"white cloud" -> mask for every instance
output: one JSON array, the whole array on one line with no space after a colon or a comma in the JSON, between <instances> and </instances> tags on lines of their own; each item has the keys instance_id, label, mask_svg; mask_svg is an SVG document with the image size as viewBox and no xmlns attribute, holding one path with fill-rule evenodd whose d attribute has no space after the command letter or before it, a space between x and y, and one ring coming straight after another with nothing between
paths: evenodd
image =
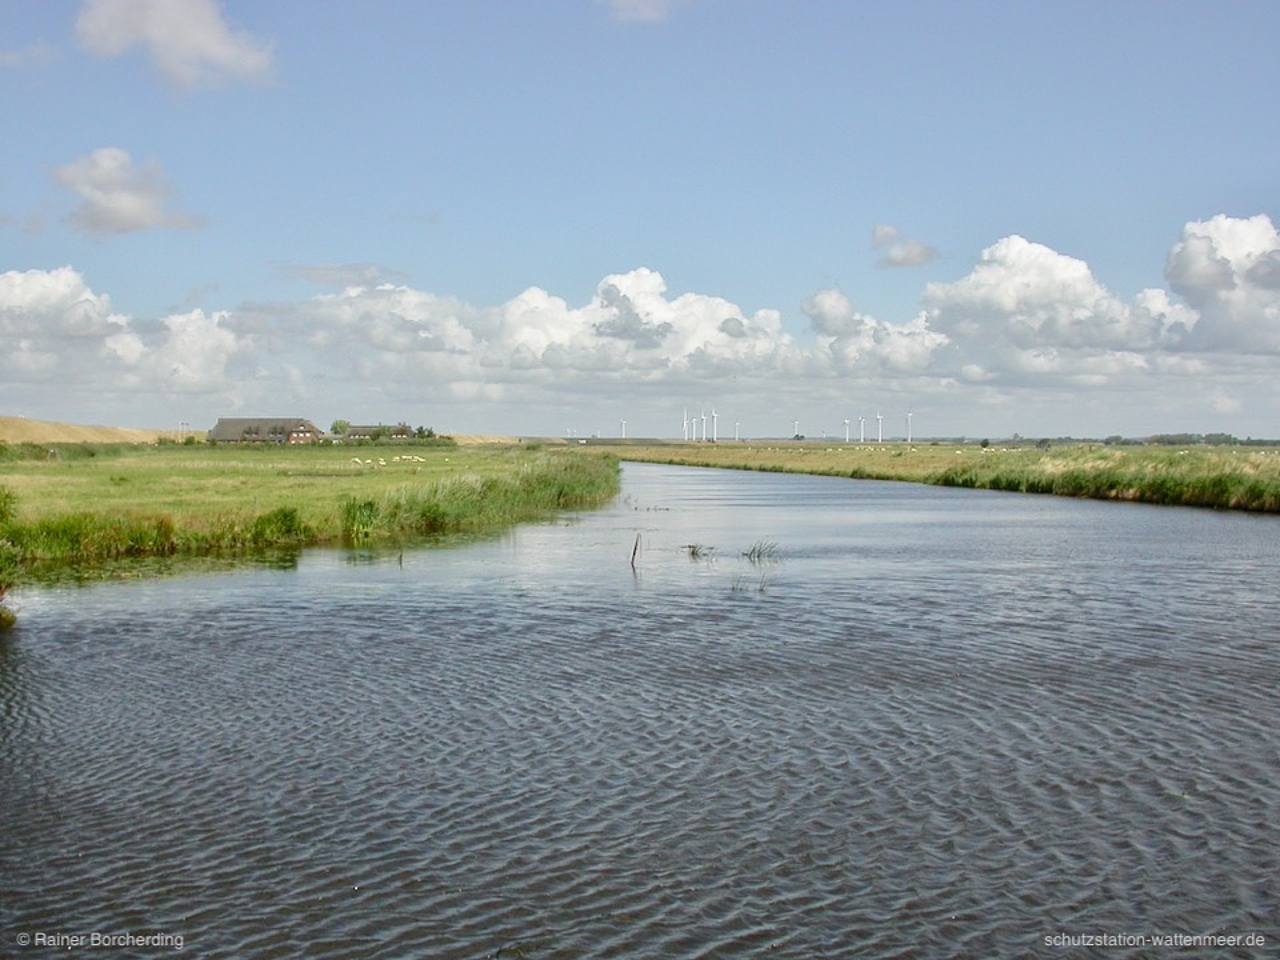
<instances>
[{"instance_id":1,"label":"white cloud","mask_svg":"<svg viewBox=\"0 0 1280 960\"><path fill-rule=\"evenodd\" d=\"M904 237L898 228L889 224L877 224L873 229L873 247L884 252L877 265L884 267L904 267L926 265L938 257L936 250L921 240Z\"/></svg>"},{"instance_id":2,"label":"white cloud","mask_svg":"<svg viewBox=\"0 0 1280 960\"><path fill-rule=\"evenodd\" d=\"M122 149L109 147L96 150L88 155L56 169L54 181L80 195L83 201L70 215L69 222L78 229L93 234L125 233L159 227L187 227L195 225L197 220L187 215L166 210L168 186L163 170L157 161L151 160L141 166L135 166L129 154Z\"/></svg>"},{"instance_id":3,"label":"white cloud","mask_svg":"<svg viewBox=\"0 0 1280 960\"><path fill-rule=\"evenodd\" d=\"M17 384L74 382L77 376L93 377L95 369L112 370L121 349L128 351L126 342L117 338L128 333L128 319L113 312L108 296L96 294L71 267L50 270L8 271L0 275L0 339L7 345L0 353L0 380Z\"/></svg>"},{"instance_id":4,"label":"white cloud","mask_svg":"<svg viewBox=\"0 0 1280 960\"><path fill-rule=\"evenodd\" d=\"M1170 300L1162 290L1143 291L1131 304L1123 302L1097 282L1086 263L1015 235L1003 239L985 250L971 274L953 283L929 283L923 297L933 325L974 350L1000 345L1042 357L1056 351L1098 355L1111 351L1144 350L1178 340L1195 321L1195 314Z\"/></svg>"},{"instance_id":5,"label":"white cloud","mask_svg":"<svg viewBox=\"0 0 1280 960\"><path fill-rule=\"evenodd\" d=\"M25 336L46 339L53 343L94 338L110 334L127 325L127 319L112 312L109 296L94 293L75 270L68 266L51 270L8 271L0 275L0 336L7 338Z\"/></svg>"},{"instance_id":6,"label":"white cloud","mask_svg":"<svg viewBox=\"0 0 1280 960\"><path fill-rule=\"evenodd\" d=\"M272 46L229 26L216 0L85 0L76 24L76 36L83 49L102 57L120 56L136 46L144 46L157 70L173 85L185 89L218 85L227 81L260 82L270 78L272 67Z\"/></svg>"},{"instance_id":7,"label":"white cloud","mask_svg":"<svg viewBox=\"0 0 1280 960\"><path fill-rule=\"evenodd\" d=\"M616 410L642 431L642 410L658 410L675 433L681 406L715 405L723 416L744 416L744 435L758 435L769 418L775 436L808 410L843 410L842 417L911 405L920 428L950 417L956 433L986 429L992 418L1019 430L1038 420L1069 424L1065 431L1080 434L1219 428L1264 434L1280 403L1274 368L1277 242L1269 220L1215 220L1189 224L1169 255L1169 289L1150 289L1124 300L1099 283L1086 263L1020 237L1006 237L985 250L966 277L925 287L922 312L902 323L863 314L841 290L821 289L801 305L810 330L794 340L778 310L745 311L727 299L694 292L672 295L659 272L642 268L603 277L587 301L575 305L536 285L497 305L482 306L383 280L379 270L339 269L327 278L371 280L298 301L244 305L230 311L192 310L142 322L121 315L71 267L0 275L0 404L38 397L151 397L191 422L241 409L296 410L313 417L409 416L448 429L555 432L570 409L592 417ZM1257 424L1242 429L1205 416Z\"/></svg>"},{"instance_id":8,"label":"white cloud","mask_svg":"<svg viewBox=\"0 0 1280 960\"><path fill-rule=\"evenodd\" d=\"M931 364L935 352L950 342L948 336L930 329L929 319L922 315L905 324L897 325L881 321L856 311L848 298L839 290L823 290L804 303L803 309L818 337L819 357L830 362L839 373L860 372L864 374L897 373L923 374Z\"/></svg>"},{"instance_id":9,"label":"white cloud","mask_svg":"<svg viewBox=\"0 0 1280 960\"><path fill-rule=\"evenodd\" d=\"M1280 350L1280 298L1274 280L1280 261L1280 242L1268 217L1214 219L1188 224L1169 255L1167 277L1171 289L1146 289L1126 301L1101 286L1086 263L1017 236L1006 237L985 250L971 272L955 282L928 284L923 295L929 326L951 338L950 346L935 353L929 372L940 380L948 376L981 389L988 401L1043 409L1046 403L1056 404L1057 416L1096 421L1117 415L1110 405L1120 404L1120 415L1159 417L1164 429L1186 429L1207 411L1223 416L1260 418L1265 405L1276 403L1272 357Z\"/></svg>"},{"instance_id":10,"label":"white cloud","mask_svg":"<svg viewBox=\"0 0 1280 960\"><path fill-rule=\"evenodd\" d=\"M1261 215L1246 219L1219 216L1207 221L1188 223L1168 258L1166 276L1171 288L1185 299L1200 315L1189 344L1199 350L1251 353L1280 353L1280 236L1269 217Z\"/></svg>"},{"instance_id":11,"label":"white cloud","mask_svg":"<svg viewBox=\"0 0 1280 960\"><path fill-rule=\"evenodd\" d=\"M155 385L167 393L214 392L225 389L229 363L238 354L248 352L252 344L225 326L231 315L225 311L209 315L198 309L188 313L166 317L160 322L165 331L146 358ZM134 364L144 360L140 356Z\"/></svg>"},{"instance_id":12,"label":"white cloud","mask_svg":"<svg viewBox=\"0 0 1280 960\"><path fill-rule=\"evenodd\" d=\"M769 370L792 345L775 310L748 315L726 300L695 294L669 298L661 275L643 268L603 278L590 302L578 308L538 287L532 287L503 304L481 308L400 285L357 286L302 302L252 307L256 324L265 320L305 341L335 377L356 366L377 371L383 384L425 395L449 383L484 383L499 394L536 384L574 389L590 382L619 382L717 375L717 371Z\"/></svg>"},{"instance_id":13,"label":"white cloud","mask_svg":"<svg viewBox=\"0 0 1280 960\"><path fill-rule=\"evenodd\" d=\"M229 313L207 316L201 311L166 317L147 328L112 310L109 297L95 293L73 267L50 270L9 271L0 275L0 336L10 347L0 353L0 381L29 392L43 388L55 392L82 392L89 396L126 391L170 395L206 392L235 394L233 359L254 353L253 338L229 330Z\"/></svg>"}]
</instances>

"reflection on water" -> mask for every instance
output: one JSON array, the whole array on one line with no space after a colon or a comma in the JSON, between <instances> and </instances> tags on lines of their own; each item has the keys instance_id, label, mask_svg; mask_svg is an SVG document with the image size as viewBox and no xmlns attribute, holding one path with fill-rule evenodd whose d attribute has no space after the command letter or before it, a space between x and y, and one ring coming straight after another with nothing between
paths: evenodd
<instances>
[{"instance_id":1,"label":"reflection on water","mask_svg":"<svg viewBox=\"0 0 1280 960\"><path fill-rule=\"evenodd\" d=\"M295 566L25 594L19 629L0 641L0 870L5 878L0 925L6 947L20 932L179 934L198 956L502 957L1093 955L1044 945L1055 933L1276 933L1278 656L1271 632L1280 610L1276 519L874 483L631 465L625 469L624 497L612 508L460 548L384 555L305 552ZM776 557L745 556L760 542L777 544ZM1115 947L1107 956L1152 956L1151 950Z\"/></svg>"}]
</instances>

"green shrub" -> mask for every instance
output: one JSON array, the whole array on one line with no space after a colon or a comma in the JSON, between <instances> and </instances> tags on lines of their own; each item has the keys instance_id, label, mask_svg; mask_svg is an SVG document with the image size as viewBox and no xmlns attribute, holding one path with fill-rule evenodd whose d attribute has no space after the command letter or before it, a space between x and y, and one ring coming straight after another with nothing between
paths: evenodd
<instances>
[{"instance_id":1,"label":"green shrub","mask_svg":"<svg viewBox=\"0 0 1280 960\"><path fill-rule=\"evenodd\" d=\"M12 522L16 517L16 512L17 498L15 493L7 487L0 487L0 524L6 524Z\"/></svg>"}]
</instances>

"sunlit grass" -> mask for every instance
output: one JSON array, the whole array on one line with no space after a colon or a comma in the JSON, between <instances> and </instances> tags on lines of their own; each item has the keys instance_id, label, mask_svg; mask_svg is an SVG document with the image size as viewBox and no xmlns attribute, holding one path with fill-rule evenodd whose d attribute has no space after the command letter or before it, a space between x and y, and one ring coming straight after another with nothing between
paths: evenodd
<instances>
[{"instance_id":1,"label":"sunlit grass","mask_svg":"<svg viewBox=\"0 0 1280 960\"><path fill-rule=\"evenodd\" d=\"M109 455L0 460L0 584L13 584L43 568L72 564L82 567L130 558L176 557L344 542L367 544L486 531L546 517L560 510L594 507L615 496L619 485L617 460L568 449L527 449L516 444L435 449L311 447L232 448L144 447L113 449Z\"/></svg>"}]
</instances>

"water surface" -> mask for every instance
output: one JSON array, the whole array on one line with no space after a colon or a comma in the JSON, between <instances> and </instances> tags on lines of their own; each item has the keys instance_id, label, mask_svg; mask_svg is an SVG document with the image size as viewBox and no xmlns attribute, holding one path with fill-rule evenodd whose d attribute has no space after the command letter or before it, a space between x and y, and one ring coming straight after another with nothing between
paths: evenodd
<instances>
[{"instance_id":1,"label":"water surface","mask_svg":"<svg viewBox=\"0 0 1280 960\"><path fill-rule=\"evenodd\" d=\"M461 548L387 554L306 551L293 571L252 570L20 595L21 626L0 640L0 938L8 952L20 934L168 933L199 957L597 957L1098 956L1044 941L1055 934L1265 934L1269 947L1228 950L1220 956L1274 956L1277 892L1280 565L1275 518L837 479L627 464L623 496L614 506ZM1115 947L1106 957L1169 956L1168 950ZM165 949L138 947L112 956L155 956ZM27 946L22 957L68 952Z\"/></svg>"}]
</instances>

